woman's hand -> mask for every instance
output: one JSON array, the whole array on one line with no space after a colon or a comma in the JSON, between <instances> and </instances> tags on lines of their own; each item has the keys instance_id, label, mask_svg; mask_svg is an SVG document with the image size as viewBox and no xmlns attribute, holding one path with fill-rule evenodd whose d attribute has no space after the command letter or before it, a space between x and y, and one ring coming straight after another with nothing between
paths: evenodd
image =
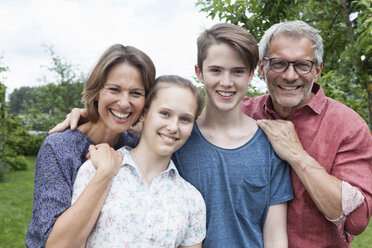
<instances>
[{"instance_id":1,"label":"woman's hand","mask_svg":"<svg viewBox=\"0 0 372 248\"><path fill-rule=\"evenodd\" d=\"M71 130L75 130L77 127L80 119L81 120L87 119L87 113L85 109L75 108L73 108L69 114L67 114L66 118L63 122L59 123L47 133L51 134L57 132L61 132L69 128L71 128Z\"/></svg>"}]
</instances>

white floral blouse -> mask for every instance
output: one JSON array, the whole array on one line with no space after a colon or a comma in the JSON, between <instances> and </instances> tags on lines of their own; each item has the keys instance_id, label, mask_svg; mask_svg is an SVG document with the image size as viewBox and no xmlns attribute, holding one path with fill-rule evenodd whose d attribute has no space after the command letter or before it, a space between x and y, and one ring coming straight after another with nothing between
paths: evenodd
<instances>
[{"instance_id":1,"label":"white floral blouse","mask_svg":"<svg viewBox=\"0 0 372 248\"><path fill-rule=\"evenodd\" d=\"M172 161L167 170L159 174L152 182L149 188L141 177L135 164L129 152L129 148L121 148L120 150L123 154L123 164L117 174L112 181L110 190L97 221L87 240L87 247L129 247L133 248L158 247L166 247L191 246L199 243L206 237L206 211L204 201L199 191L181 177ZM79 169L73 189L72 203L77 199L97 171L89 159Z\"/></svg>"}]
</instances>

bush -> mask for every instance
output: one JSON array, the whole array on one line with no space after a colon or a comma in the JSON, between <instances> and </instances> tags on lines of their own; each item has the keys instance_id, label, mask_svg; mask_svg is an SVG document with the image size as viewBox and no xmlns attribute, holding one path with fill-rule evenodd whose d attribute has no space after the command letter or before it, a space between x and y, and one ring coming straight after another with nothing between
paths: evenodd
<instances>
[{"instance_id":1,"label":"bush","mask_svg":"<svg viewBox=\"0 0 372 248\"><path fill-rule=\"evenodd\" d=\"M6 159L2 159L0 162L0 181L1 183L4 179L4 176L8 170L7 171L7 166L5 160Z\"/></svg>"},{"instance_id":2,"label":"bush","mask_svg":"<svg viewBox=\"0 0 372 248\"><path fill-rule=\"evenodd\" d=\"M27 168L28 161L27 160L23 155L19 155L15 157L6 156L6 162L8 166L11 171L15 171L26 170Z\"/></svg>"}]
</instances>

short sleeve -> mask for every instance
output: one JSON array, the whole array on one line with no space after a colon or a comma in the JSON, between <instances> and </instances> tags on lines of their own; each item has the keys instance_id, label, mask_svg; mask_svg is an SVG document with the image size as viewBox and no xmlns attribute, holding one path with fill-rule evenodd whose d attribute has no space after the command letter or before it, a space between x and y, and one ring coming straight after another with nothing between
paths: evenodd
<instances>
[{"instance_id":1,"label":"short sleeve","mask_svg":"<svg viewBox=\"0 0 372 248\"><path fill-rule=\"evenodd\" d=\"M204 200L200 193L200 192L195 189L194 189L196 193L195 192L195 197L192 198L190 202L190 207L191 209L189 218L190 218L189 226L188 231L181 245L184 246L189 246L197 244L203 241L206 235L206 208Z\"/></svg>"},{"instance_id":2,"label":"short sleeve","mask_svg":"<svg viewBox=\"0 0 372 248\"><path fill-rule=\"evenodd\" d=\"M275 155L274 159L272 161L272 171L270 185L270 205L274 205L294 199L293 198L293 189L290 174L290 167L287 162L282 160Z\"/></svg>"},{"instance_id":3,"label":"short sleeve","mask_svg":"<svg viewBox=\"0 0 372 248\"><path fill-rule=\"evenodd\" d=\"M75 182L73 186L73 191L72 196L71 205L77 200L88 184L89 182L93 177L96 171L95 167L94 166L91 161L92 160L87 160L79 169L76 178Z\"/></svg>"}]
</instances>

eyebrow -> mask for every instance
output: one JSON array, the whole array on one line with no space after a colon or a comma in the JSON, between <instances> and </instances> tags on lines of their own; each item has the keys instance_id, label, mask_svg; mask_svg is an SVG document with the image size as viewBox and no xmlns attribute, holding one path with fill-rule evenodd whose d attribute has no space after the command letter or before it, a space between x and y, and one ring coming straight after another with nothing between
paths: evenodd
<instances>
[{"instance_id":1,"label":"eyebrow","mask_svg":"<svg viewBox=\"0 0 372 248\"><path fill-rule=\"evenodd\" d=\"M231 68L236 70L237 69L243 70L245 70L249 69L245 66L239 66L235 67L233 67ZM224 68L224 67L216 65L209 65L208 68L220 68L218 69L223 68Z\"/></svg>"},{"instance_id":2,"label":"eyebrow","mask_svg":"<svg viewBox=\"0 0 372 248\"><path fill-rule=\"evenodd\" d=\"M160 110L167 110L171 112L174 112L174 110L165 106L160 106ZM186 112L181 115L185 115L191 118L194 118L194 114L192 113Z\"/></svg>"},{"instance_id":3,"label":"eyebrow","mask_svg":"<svg viewBox=\"0 0 372 248\"><path fill-rule=\"evenodd\" d=\"M106 86L104 87L109 86L114 86L119 88L123 88L119 85L114 83L108 83L104 85ZM144 91L144 92L147 90L140 88L134 88L129 90L135 90Z\"/></svg>"}]
</instances>

